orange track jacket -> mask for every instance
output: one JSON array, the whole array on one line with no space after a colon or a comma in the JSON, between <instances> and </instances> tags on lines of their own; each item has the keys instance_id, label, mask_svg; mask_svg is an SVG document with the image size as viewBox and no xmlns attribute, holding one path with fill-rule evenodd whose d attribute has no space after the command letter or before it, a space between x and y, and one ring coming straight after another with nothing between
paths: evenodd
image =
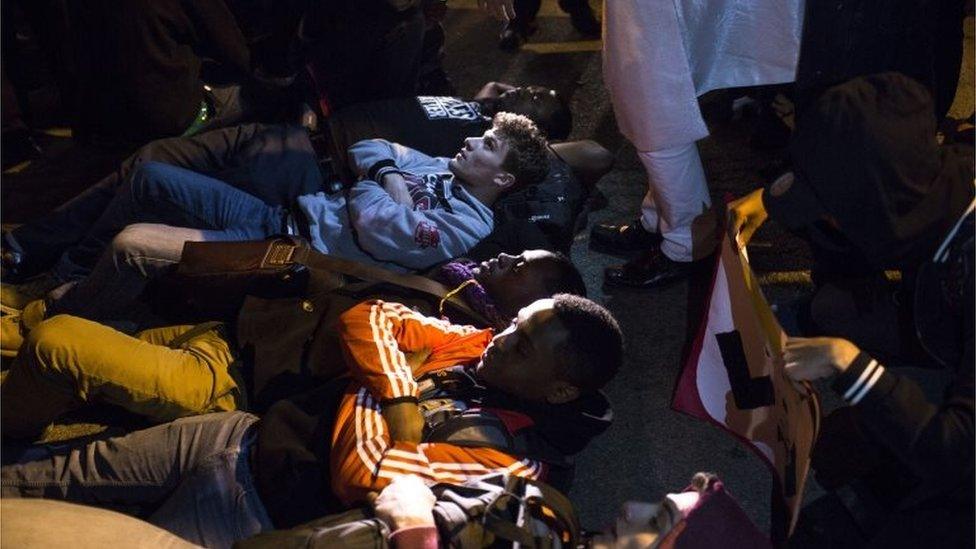
<instances>
[{"instance_id":1,"label":"orange track jacket","mask_svg":"<svg viewBox=\"0 0 976 549\"><path fill-rule=\"evenodd\" d=\"M452 366L470 364L477 360L494 335L491 330L457 325L435 318L421 315L401 304L370 300L355 306L339 317L338 330L353 381L342 397L333 431L330 459L332 490L346 505L364 501L367 492L380 490L399 474L417 474L431 484L441 482L460 483L470 478L494 472L506 472L535 479L543 478L547 468L539 461L519 458L491 448L462 447L446 443L391 443L379 404L392 399L417 398L418 392L417 379L426 374ZM425 362L414 370L408 365L405 353L430 352Z\"/></svg>"}]
</instances>

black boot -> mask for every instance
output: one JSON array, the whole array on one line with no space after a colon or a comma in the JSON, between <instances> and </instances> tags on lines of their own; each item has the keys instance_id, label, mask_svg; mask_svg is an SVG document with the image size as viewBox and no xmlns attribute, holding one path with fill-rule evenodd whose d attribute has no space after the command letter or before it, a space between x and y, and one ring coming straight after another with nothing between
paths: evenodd
<instances>
[{"instance_id":1,"label":"black boot","mask_svg":"<svg viewBox=\"0 0 976 549\"><path fill-rule=\"evenodd\" d=\"M600 37L601 33L601 25L594 15L590 6L586 0L559 0L558 4L562 10L569 14L573 27L581 34L587 37L594 38Z\"/></svg>"},{"instance_id":2,"label":"black boot","mask_svg":"<svg viewBox=\"0 0 976 549\"><path fill-rule=\"evenodd\" d=\"M524 21L517 18L508 22L502 31L499 40L499 48L506 51L517 51L537 29L537 24L533 21Z\"/></svg>"}]
</instances>

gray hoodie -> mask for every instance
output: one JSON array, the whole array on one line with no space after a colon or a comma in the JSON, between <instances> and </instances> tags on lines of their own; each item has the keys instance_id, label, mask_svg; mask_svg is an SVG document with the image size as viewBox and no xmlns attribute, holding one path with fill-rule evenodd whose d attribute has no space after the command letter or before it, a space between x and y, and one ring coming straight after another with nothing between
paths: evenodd
<instances>
[{"instance_id":1,"label":"gray hoodie","mask_svg":"<svg viewBox=\"0 0 976 549\"><path fill-rule=\"evenodd\" d=\"M448 158L428 156L418 151L381 139L359 141L349 149L350 165L360 180L349 190L348 195L319 193L298 197L298 205L309 226L312 246L323 253L376 265L400 272L425 269L444 261L461 256L491 232L493 225L493 210L467 192L455 179L448 167ZM378 182L386 173L399 172L406 180L413 203L412 208L396 203Z\"/></svg>"}]
</instances>

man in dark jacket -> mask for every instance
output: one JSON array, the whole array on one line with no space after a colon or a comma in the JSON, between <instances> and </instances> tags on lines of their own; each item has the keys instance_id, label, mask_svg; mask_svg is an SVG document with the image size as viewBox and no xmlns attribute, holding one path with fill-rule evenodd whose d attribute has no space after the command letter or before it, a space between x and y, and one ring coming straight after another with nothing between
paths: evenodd
<instances>
[{"instance_id":1,"label":"man in dark jacket","mask_svg":"<svg viewBox=\"0 0 976 549\"><path fill-rule=\"evenodd\" d=\"M399 304L376 301L363 303L344 313L338 326L351 378L301 403L280 403L261 420L241 412L195 416L117 438L71 448L51 448L51 459L30 460L1 468L4 497L59 497L80 501L141 506L152 522L200 545L222 547L273 527L288 527L334 510L336 505L362 504L369 492L379 490L405 471L420 475L428 483L455 483L496 471L548 480L572 470L571 456L609 426L613 413L599 389L614 376L622 359L622 336L614 318L605 309L583 298L561 294L523 307L509 328L497 334L420 315Z\"/></svg>"},{"instance_id":2,"label":"man in dark jacket","mask_svg":"<svg viewBox=\"0 0 976 549\"><path fill-rule=\"evenodd\" d=\"M75 13L80 68L79 105L84 105L79 122L82 135L95 134L114 141L130 141L139 143L234 122L240 115L236 88L206 89L200 75L204 56L213 59L236 84L250 84L252 75L250 54L243 35L232 13L223 0L143 0L119 3L97 0L79 5Z\"/></svg>"},{"instance_id":3,"label":"man in dark jacket","mask_svg":"<svg viewBox=\"0 0 976 549\"><path fill-rule=\"evenodd\" d=\"M813 463L820 480L851 507L860 536L882 546L921 545L968 546L973 544L974 329L973 182L972 149L961 148L938 149L931 97L920 84L895 72L857 78L827 91L799 121L793 145L795 172L733 205L732 228L744 243L767 212L777 220L802 230L815 250L817 292L811 304L811 322L819 338L789 338L785 351L786 373L799 381L835 376L832 387L851 405L827 417ZM882 365L881 355L890 361L916 365L937 364L949 370L951 378L941 401L931 401L914 381ZM871 283L885 267L902 271L902 287L897 302L889 289ZM841 528L823 528L819 534L826 535Z\"/></svg>"}]
</instances>

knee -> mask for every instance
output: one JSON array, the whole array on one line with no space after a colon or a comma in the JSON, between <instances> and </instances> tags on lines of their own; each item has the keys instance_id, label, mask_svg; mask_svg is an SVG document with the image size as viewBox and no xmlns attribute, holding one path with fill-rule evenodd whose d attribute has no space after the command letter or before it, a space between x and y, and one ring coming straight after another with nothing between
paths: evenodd
<instances>
[{"instance_id":1,"label":"knee","mask_svg":"<svg viewBox=\"0 0 976 549\"><path fill-rule=\"evenodd\" d=\"M63 361L59 359L65 355L72 334L79 333L80 324L90 321L68 315L57 315L40 323L29 332L26 338L20 354L29 361L30 367L34 369L39 373L56 373L60 371Z\"/></svg>"},{"instance_id":2,"label":"knee","mask_svg":"<svg viewBox=\"0 0 976 549\"><path fill-rule=\"evenodd\" d=\"M130 186L133 199L137 201L154 197L159 193L159 189L165 188L165 182L169 180L172 172L176 167L160 162L150 160L144 162L137 167L132 174L130 180Z\"/></svg>"},{"instance_id":3,"label":"knee","mask_svg":"<svg viewBox=\"0 0 976 549\"><path fill-rule=\"evenodd\" d=\"M114 237L110 246L111 252L117 263L133 264L138 258L146 256L152 249L152 243L159 240L160 225L144 223L140 223L127 226Z\"/></svg>"},{"instance_id":4,"label":"knee","mask_svg":"<svg viewBox=\"0 0 976 549\"><path fill-rule=\"evenodd\" d=\"M139 223L127 226L114 237L108 250L116 271L134 270L143 276L149 278L161 269L168 269L179 261L182 249L183 240L175 241L170 235L174 228L166 225L146 223Z\"/></svg>"}]
</instances>

